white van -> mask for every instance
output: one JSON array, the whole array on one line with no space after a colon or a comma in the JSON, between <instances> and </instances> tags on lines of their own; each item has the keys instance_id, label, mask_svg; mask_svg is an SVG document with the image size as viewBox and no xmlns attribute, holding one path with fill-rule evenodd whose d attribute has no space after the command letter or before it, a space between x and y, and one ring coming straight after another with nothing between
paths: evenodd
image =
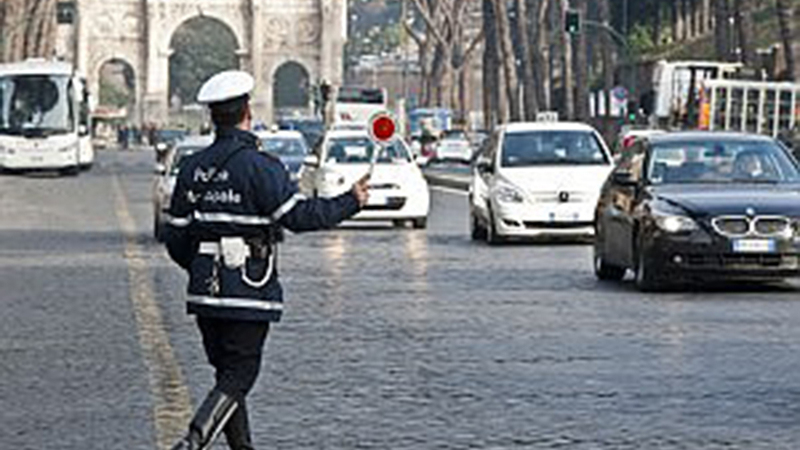
<instances>
[{"instance_id":1,"label":"white van","mask_svg":"<svg viewBox=\"0 0 800 450\"><path fill-rule=\"evenodd\" d=\"M613 168L613 161L607 144L595 129L585 124L560 122L510 124L500 128L486 142L473 163L470 193L471 234L474 240L484 239L493 244L512 238L555 237L585 237L594 235L594 212L602 186Z\"/></svg>"}]
</instances>

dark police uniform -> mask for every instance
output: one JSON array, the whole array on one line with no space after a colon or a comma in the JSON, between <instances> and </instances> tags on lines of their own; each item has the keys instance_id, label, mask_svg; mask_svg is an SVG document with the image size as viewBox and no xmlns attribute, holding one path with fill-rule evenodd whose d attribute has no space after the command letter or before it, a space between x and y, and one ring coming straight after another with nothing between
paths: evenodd
<instances>
[{"instance_id":1,"label":"dark police uniform","mask_svg":"<svg viewBox=\"0 0 800 450\"><path fill-rule=\"evenodd\" d=\"M270 323L280 320L283 310L283 296L276 265L276 249L283 228L298 232L330 228L357 213L360 208L356 196L350 192L333 199L307 199L300 195L280 160L258 150L259 142L253 134L233 128L218 129L215 141L208 149L188 157L180 171L169 212L169 224L165 238L170 257L189 273L187 309L196 316L209 362L216 370L216 384L190 425L190 435L175 447L183 449L208 448L223 427L230 446L234 449L251 449L245 400L258 375L263 347Z\"/></svg>"}]
</instances>

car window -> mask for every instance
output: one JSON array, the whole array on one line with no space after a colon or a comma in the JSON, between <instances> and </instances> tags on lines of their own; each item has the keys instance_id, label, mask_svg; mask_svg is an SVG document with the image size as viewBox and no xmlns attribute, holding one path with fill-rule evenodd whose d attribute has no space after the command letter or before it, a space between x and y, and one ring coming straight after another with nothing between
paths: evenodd
<instances>
[{"instance_id":1,"label":"car window","mask_svg":"<svg viewBox=\"0 0 800 450\"><path fill-rule=\"evenodd\" d=\"M308 148L305 141L300 138L267 137L266 137L261 139L263 150L277 156L296 157L300 157L305 156L308 152Z\"/></svg>"},{"instance_id":2,"label":"car window","mask_svg":"<svg viewBox=\"0 0 800 450\"><path fill-rule=\"evenodd\" d=\"M378 163L406 162L411 160L410 156L406 147L398 141L384 147L379 146L375 144L367 137L350 137L348 138L335 138L330 140L327 145L327 157L325 161L339 163L370 163L374 151L379 150L378 159Z\"/></svg>"},{"instance_id":3,"label":"car window","mask_svg":"<svg viewBox=\"0 0 800 450\"><path fill-rule=\"evenodd\" d=\"M661 143L653 146L647 172L648 181L652 184L706 183L800 183L800 175L795 161L777 143L761 140L732 140L728 141L708 140Z\"/></svg>"},{"instance_id":4,"label":"car window","mask_svg":"<svg viewBox=\"0 0 800 450\"><path fill-rule=\"evenodd\" d=\"M607 156L594 132L587 131L530 131L522 132L506 133L503 144L501 162L502 167L521 167L541 165L604 165L610 163Z\"/></svg>"}]
</instances>

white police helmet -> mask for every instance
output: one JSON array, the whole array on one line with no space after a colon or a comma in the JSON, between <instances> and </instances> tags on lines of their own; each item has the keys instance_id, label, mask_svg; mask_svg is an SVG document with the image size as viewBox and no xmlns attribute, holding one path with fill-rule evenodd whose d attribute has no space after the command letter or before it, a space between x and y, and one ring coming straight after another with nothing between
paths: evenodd
<instances>
[{"instance_id":1,"label":"white police helmet","mask_svg":"<svg viewBox=\"0 0 800 450\"><path fill-rule=\"evenodd\" d=\"M247 95L254 89L255 81L253 77L247 72L235 70L230 70L219 73L213 76L202 85L197 96L198 103L210 105L216 103L221 103L236 99Z\"/></svg>"}]
</instances>

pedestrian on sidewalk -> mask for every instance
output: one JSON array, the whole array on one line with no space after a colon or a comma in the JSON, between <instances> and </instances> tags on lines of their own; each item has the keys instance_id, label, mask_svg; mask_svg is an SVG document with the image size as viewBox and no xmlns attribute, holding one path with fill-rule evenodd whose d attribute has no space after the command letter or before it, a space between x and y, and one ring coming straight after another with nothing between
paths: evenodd
<instances>
[{"instance_id":1,"label":"pedestrian on sidewalk","mask_svg":"<svg viewBox=\"0 0 800 450\"><path fill-rule=\"evenodd\" d=\"M214 76L201 87L197 101L210 106L216 141L208 148L188 157L178 176L165 238L169 254L189 275L187 310L196 317L208 360L215 370L216 383L196 412L185 437L172 450L190 450L209 449L219 432L224 432L231 450L253 450L245 399L255 382L260 369L263 347L271 324L280 320L283 309L283 299L276 266L277 244L281 241L282 227L298 232L330 228L357 213L367 202L367 176L356 183L350 191L332 199L307 199L298 193L280 159L259 150L260 140L250 132L252 122L249 95L254 86L254 78L245 72L227 71Z\"/></svg>"}]
</instances>

